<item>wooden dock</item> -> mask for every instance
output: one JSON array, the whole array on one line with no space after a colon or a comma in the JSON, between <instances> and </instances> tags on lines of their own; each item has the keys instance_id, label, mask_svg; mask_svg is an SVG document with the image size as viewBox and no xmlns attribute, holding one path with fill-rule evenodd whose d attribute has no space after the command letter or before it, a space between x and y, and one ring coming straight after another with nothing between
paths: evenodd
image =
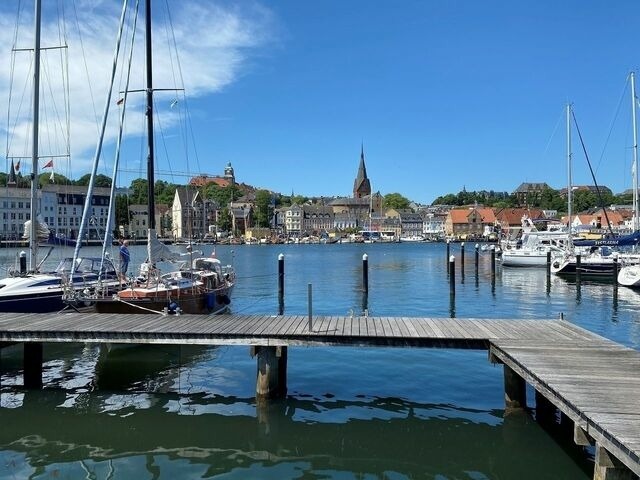
<instances>
[{"instance_id":1,"label":"wooden dock","mask_svg":"<svg viewBox=\"0 0 640 480\"><path fill-rule=\"evenodd\" d=\"M538 415L551 407L573 422L574 440L580 445L594 445L596 454L595 479L637 478L640 473L640 352L622 346L562 320L521 320L443 319L402 317L318 316L311 319L307 316L237 315L202 316L184 315L179 316L94 314L2 314L0 318L0 343L25 342L25 384L41 385L42 343L64 342L230 345L249 345L257 358L257 395L268 397L286 393L287 346L376 346L487 349L491 361L504 364L505 398L507 410L526 408L526 382L535 387Z\"/></svg>"}]
</instances>

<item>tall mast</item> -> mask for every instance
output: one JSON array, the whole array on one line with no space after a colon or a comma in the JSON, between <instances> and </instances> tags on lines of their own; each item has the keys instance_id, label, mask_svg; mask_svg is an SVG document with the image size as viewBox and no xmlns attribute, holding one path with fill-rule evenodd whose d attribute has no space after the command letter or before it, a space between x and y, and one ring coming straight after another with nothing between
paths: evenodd
<instances>
[{"instance_id":1,"label":"tall mast","mask_svg":"<svg viewBox=\"0 0 640 480\"><path fill-rule=\"evenodd\" d=\"M631 71L630 75L631 81L632 122L633 134L633 158L632 171L633 197L633 216L632 227L634 232L639 229L639 213L638 190L638 159L637 150L638 146L637 135L636 110L635 74Z\"/></svg>"},{"instance_id":2,"label":"tall mast","mask_svg":"<svg viewBox=\"0 0 640 480\"><path fill-rule=\"evenodd\" d=\"M153 92L152 69L152 43L151 20L151 0L146 0L145 24L146 64L146 83L147 103L146 107L147 123L148 147L147 170L148 192L148 230L155 230L155 209L154 186L154 147L153 124Z\"/></svg>"},{"instance_id":3,"label":"tall mast","mask_svg":"<svg viewBox=\"0 0 640 480\"><path fill-rule=\"evenodd\" d=\"M39 181L38 177L39 143L39 97L40 75L40 47L41 25L41 0L35 0L35 36L34 51L33 114L32 137L32 169L30 219L31 220L30 237L30 270L35 271L37 267L37 258L38 240L37 236L38 228L37 220L38 206L38 200L37 193Z\"/></svg>"},{"instance_id":4,"label":"tall mast","mask_svg":"<svg viewBox=\"0 0 640 480\"><path fill-rule=\"evenodd\" d=\"M567 189L568 213L568 243L571 249L573 247L572 238L572 165L571 133L571 104L567 104L566 109L566 125L567 147L567 174L568 178Z\"/></svg>"}]
</instances>

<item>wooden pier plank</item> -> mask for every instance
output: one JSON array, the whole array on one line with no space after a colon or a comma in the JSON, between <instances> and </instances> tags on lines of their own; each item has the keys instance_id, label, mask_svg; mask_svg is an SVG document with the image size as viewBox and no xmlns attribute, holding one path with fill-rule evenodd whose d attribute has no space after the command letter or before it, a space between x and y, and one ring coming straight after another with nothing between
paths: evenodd
<instances>
[{"instance_id":1,"label":"wooden pier plank","mask_svg":"<svg viewBox=\"0 0 640 480\"><path fill-rule=\"evenodd\" d=\"M126 315L91 314L0 314L0 341L89 342L179 343L202 342L216 345L235 344L241 339L248 342L258 338L271 344L315 344L323 342L359 345L411 344L429 346L437 345L462 346L470 341L485 342L498 357L545 395L572 419L579 419L581 425L603 446L636 473L640 473L640 352L624 347L563 320L436 319L432 318L346 316L315 316L313 332L308 330L308 317L304 315L239 315L197 316L193 315L167 316L142 314Z\"/></svg>"}]
</instances>

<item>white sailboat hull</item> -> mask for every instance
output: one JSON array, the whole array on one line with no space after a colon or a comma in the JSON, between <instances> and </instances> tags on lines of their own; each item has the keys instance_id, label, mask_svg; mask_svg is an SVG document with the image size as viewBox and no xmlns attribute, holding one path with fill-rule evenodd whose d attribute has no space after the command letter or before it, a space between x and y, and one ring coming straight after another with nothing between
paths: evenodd
<instances>
[{"instance_id":1,"label":"white sailboat hull","mask_svg":"<svg viewBox=\"0 0 640 480\"><path fill-rule=\"evenodd\" d=\"M630 266L625 266L620 269L617 279L619 284L623 286L635 288L640 288L640 265L628 265Z\"/></svg>"}]
</instances>

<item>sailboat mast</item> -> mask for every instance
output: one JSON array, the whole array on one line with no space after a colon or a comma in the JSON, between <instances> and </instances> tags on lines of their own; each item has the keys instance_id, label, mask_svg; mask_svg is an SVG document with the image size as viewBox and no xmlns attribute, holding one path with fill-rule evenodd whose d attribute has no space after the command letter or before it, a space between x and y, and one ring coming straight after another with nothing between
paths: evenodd
<instances>
[{"instance_id":1,"label":"sailboat mast","mask_svg":"<svg viewBox=\"0 0 640 480\"><path fill-rule=\"evenodd\" d=\"M33 114L32 137L32 169L30 218L31 222L30 231L30 270L35 271L37 267L37 260L38 240L37 236L38 228L37 220L38 206L38 200L37 193L39 181L38 177L39 143L39 98L40 76L40 48L41 26L41 0L35 0L35 38L34 49Z\"/></svg>"},{"instance_id":2,"label":"sailboat mast","mask_svg":"<svg viewBox=\"0 0 640 480\"><path fill-rule=\"evenodd\" d=\"M633 219L632 224L633 232L638 231L639 227L639 221L638 182L638 159L637 150L638 146L637 135L636 104L635 79L634 71L630 73L631 85L632 117L633 139L633 165L632 169L633 199Z\"/></svg>"},{"instance_id":3,"label":"sailboat mast","mask_svg":"<svg viewBox=\"0 0 640 480\"><path fill-rule=\"evenodd\" d=\"M573 247L572 238L572 160L571 137L571 105L567 103L566 110L566 125L567 147L567 176L568 180L567 189L568 213L568 243L571 249Z\"/></svg>"},{"instance_id":4,"label":"sailboat mast","mask_svg":"<svg viewBox=\"0 0 640 480\"><path fill-rule=\"evenodd\" d=\"M153 92L152 69L152 43L151 20L151 0L146 0L145 26L146 64L146 77L147 103L146 107L147 123L148 148L147 169L148 193L148 230L155 230L155 205L154 182L154 147L153 124Z\"/></svg>"}]
</instances>

